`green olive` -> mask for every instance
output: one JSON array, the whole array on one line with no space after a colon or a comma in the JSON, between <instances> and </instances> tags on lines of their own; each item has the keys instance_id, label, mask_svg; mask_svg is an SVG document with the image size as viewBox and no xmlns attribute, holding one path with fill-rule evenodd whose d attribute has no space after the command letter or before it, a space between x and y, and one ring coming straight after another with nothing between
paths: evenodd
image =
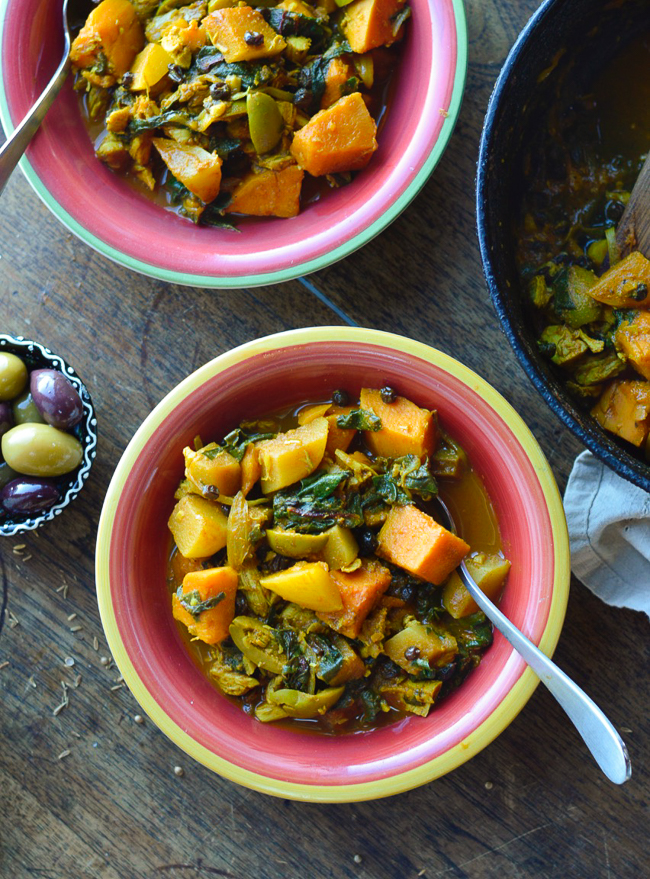
<instances>
[{"instance_id":1,"label":"green olive","mask_svg":"<svg viewBox=\"0 0 650 879\"><path fill-rule=\"evenodd\" d=\"M297 559L302 559L324 548L328 541L328 534L303 534L293 531L285 531L278 529L266 529L266 538L272 550L284 556Z\"/></svg>"},{"instance_id":2,"label":"green olive","mask_svg":"<svg viewBox=\"0 0 650 879\"><path fill-rule=\"evenodd\" d=\"M314 695L291 689L283 688L272 691L267 688L267 699L269 703L280 707L288 716L302 718L313 718L323 714L339 700L343 693L345 688L341 686L322 690Z\"/></svg>"},{"instance_id":3,"label":"green olive","mask_svg":"<svg viewBox=\"0 0 650 879\"><path fill-rule=\"evenodd\" d=\"M239 616L234 619L229 628L231 638L244 655L258 667L277 675L281 674L284 667L287 662L287 658L275 636L273 628L264 624L253 617Z\"/></svg>"},{"instance_id":4,"label":"green olive","mask_svg":"<svg viewBox=\"0 0 650 879\"><path fill-rule=\"evenodd\" d=\"M249 92L246 103L251 140L256 151L260 155L270 152L278 143L284 130L285 125L284 120L275 100L269 95L259 92Z\"/></svg>"},{"instance_id":5,"label":"green olive","mask_svg":"<svg viewBox=\"0 0 650 879\"><path fill-rule=\"evenodd\" d=\"M27 369L23 361L17 356L9 352L0 352L0 401L11 400L22 392L27 383L28 375Z\"/></svg>"},{"instance_id":6,"label":"green olive","mask_svg":"<svg viewBox=\"0 0 650 879\"><path fill-rule=\"evenodd\" d=\"M74 470L82 461L83 451L80 442L72 435L46 424L25 423L15 426L2 436L2 454L7 464L19 473L25 475L51 477L60 476Z\"/></svg>"},{"instance_id":7,"label":"green olive","mask_svg":"<svg viewBox=\"0 0 650 879\"><path fill-rule=\"evenodd\" d=\"M35 403L30 391L24 391L21 395L14 400L12 405L12 409L16 425L27 423L40 423L44 425L45 421Z\"/></svg>"},{"instance_id":8,"label":"green olive","mask_svg":"<svg viewBox=\"0 0 650 879\"><path fill-rule=\"evenodd\" d=\"M4 487L6 484L16 478L19 474L14 470L5 462L0 462L0 488Z\"/></svg>"}]
</instances>

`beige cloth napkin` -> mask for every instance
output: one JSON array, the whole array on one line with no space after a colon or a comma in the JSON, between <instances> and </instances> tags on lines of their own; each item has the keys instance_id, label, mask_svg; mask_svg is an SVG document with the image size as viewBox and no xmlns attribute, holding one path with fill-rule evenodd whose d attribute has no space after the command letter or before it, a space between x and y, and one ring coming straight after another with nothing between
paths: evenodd
<instances>
[{"instance_id":1,"label":"beige cloth napkin","mask_svg":"<svg viewBox=\"0 0 650 879\"><path fill-rule=\"evenodd\" d=\"M621 478L586 450L577 457L564 495L564 505L569 531L573 573L588 588L608 604L642 611L650 616L650 494Z\"/></svg>"}]
</instances>

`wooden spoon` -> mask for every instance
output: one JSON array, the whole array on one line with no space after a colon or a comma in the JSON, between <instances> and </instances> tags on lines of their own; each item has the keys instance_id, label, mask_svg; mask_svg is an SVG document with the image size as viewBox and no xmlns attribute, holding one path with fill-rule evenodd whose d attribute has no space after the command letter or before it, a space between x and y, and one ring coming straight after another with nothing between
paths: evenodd
<instances>
[{"instance_id":1,"label":"wooden spoon","mask_svg":"<svg viewBox=\"0 0 650 879\"><path fill-rule=\"evenodd\" d=\"M639 251L650 260L650 151L630 195L629 201L617 227L616 240L621 257L625 256L633 250Z\"/></svg>"}]
</instances>

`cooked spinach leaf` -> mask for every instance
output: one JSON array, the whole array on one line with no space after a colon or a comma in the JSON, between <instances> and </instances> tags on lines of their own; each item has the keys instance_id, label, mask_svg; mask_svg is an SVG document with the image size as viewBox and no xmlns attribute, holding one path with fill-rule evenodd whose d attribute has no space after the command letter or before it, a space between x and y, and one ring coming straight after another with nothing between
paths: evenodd
<instances>
[{"instance_id":1,"label":"cooked spinach leaf","mask_svg":"<svg viewBox=\"0 0 650 879\"><path fill-rule=\"evenodd\" d=\"M382 426L381 419L371 411L359 408L350 412L351 413L340 415L337 419L337 427L344 429L355 429L375 432L380 430Z\"/></svg>"},{"instance_id":2,"label":"cooked spinach leaf","mask_svg":"<svg viewBox=\"0 0 650 879\"><path fill-rule=\"evenodd\" d=\"M221 592L211 598L203 600L198 590L194 590L190 592L184 593L182 585L178 587L176 594L181 606L195 618L205 611L210 610L217 606L225 597L225 593Z\"/></svg>"}]
</instances>

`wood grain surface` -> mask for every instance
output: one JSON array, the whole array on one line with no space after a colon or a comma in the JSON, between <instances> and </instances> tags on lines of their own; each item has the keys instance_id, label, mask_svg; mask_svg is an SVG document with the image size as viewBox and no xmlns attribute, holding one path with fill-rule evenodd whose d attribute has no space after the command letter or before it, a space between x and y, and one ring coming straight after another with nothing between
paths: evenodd
<instances>
[{"instance_id":1,"label":"wood grain surface","mask_svg":"<svg viewBox=\"0 0 650 879\"><path fill-rule=\"evenodd\" d=\"M137 426L164 394L193 369L236 344L283 329L345 322L299 280L270 288L225 292L181 288L136 275L107 261L69 234L45 209L17 171L2 197L0 217L0 330L33 338L66 356L86 382L97 409L100 429L98 456L86 488L66 514L37 532L0 542L0 572L9 594L0 646L0 874L8 879L190 879L218 876L230 879L348 879L493 879L622 879L648 876L648 730L647 619L634 612L607 607L575 580L556 660L604 709L627 740L635 774L623 788L612 785L601 775L572 726L542 686L516 720L483 752L448 776L422 788L385 800L334 807L281 801L235 786L189 760L147 718L137 723L138 707L111 662L101 629L94 590L94 548L99 512L113 469ZM483 280L475 232L474 183L481 124L492 85L518 32L539 4L530 0L469 0L466 6L471 44L467 88L460 118L447 152L418 198L388 230L356 254L308 279L354 322L415 337L460 358L499 389L527 421L549 459L562 491L580 446L533 390L499 329Z\"/></svg>"}]
</instances>

